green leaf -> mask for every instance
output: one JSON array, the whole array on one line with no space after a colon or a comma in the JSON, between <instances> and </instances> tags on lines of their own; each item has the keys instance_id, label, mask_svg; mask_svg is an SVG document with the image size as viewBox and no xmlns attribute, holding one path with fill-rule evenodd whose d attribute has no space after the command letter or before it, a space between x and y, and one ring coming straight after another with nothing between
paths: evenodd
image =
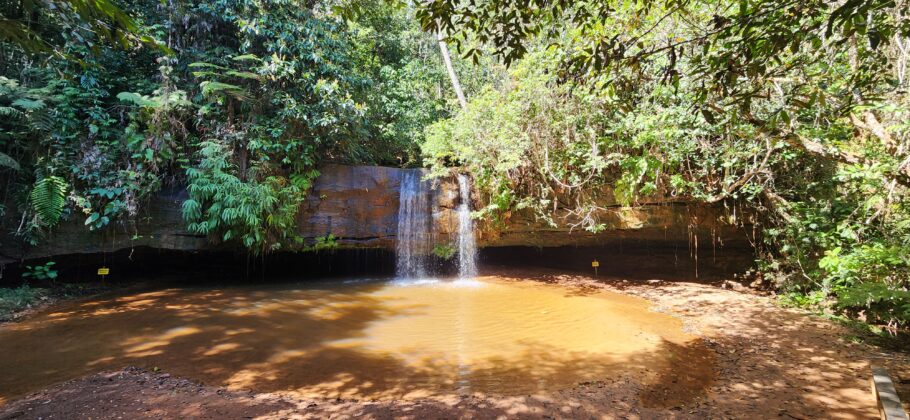
<instances>
[{"instance_id":1,"label":"green leaf","mask_svg":"<svg viewBox=\"0 0 910 420\"><path fill-rule=\"evenodd\" d=\"M146 96L141 95L136 93L128 92L121 92L116 96L120 101L140 106L149 107L157 107L161 105L159 102L153 100Z\"/></svg>"},{"instance_id":2,"label":"green leaf","mask_svg":"<svg viewBox=\"0 0 910 420\"><path fill-rule=\"evenodd\" d=\"M211 81L205 81L200 84L203 96L207 96L220 95L233 97L241 101L249 99L250 97L249 93L243 88L239 86L226 83Z\"/></svg>"},{"instance_id":3,"label":"green leaf","mask_svg":"<svg viewBox=\"0 0 910 420\"><path fill-rule=\"evenodd\" d=\"M261 62L263 60L262 59L253 54L243 54L245 55L241 55L233 57L232 60L237 61L257 61Z\"/></svg>"},{"instance_id":4,"label":"green leaf","mask_svg":"<svg viewBox=\"0 0 910 420\"><path fill-rule=\"evenodd\" d=\"M218 65L204 62L195 62L190 64L189 63L188 67L195 68L211 68L223 70L228 70L228 68L223 66Z\"/></svg>"},{"instance_id":5,"label":"green leaf","mask_svg":"<svg viewBox=\"0 0 910 420\"><path fill-rule=\"evenodd\" d=\"M63 178L56 176L49 176L39 180L35 183L29 196L31 208L46 226L54 226L58 223L63 212L66 200L65 196L69 186Z\"/></svg>"},{"instance_id":6,"label":"green leaf","mask_svg":"<svg viewBox=\"0 0 910 420\"><path fill-rule=\"evenodd\" d=\"M93 223L100 218L100 214L98 213L92 213L86 220L84 224L85 225L89 225Z\"/></svg>"},{"instance_id":7,"label":"green leaf","mask_svg":"<svg viewBox=\"0 0 910 420\"><path fill-rule=\"evenodd\" d=\"M11 105L27 110L37 110L45 108L46 104L41 100L35 100L22 98L14 100Z\"/></svg>"},{"instance_id":8,"label":"green leaf","mask_svg":"<svg viewBox=\"0 0 910 420\"><path fill-rule=\"evenodd\" d=\"M8 155L4 153L0 152L0 166L7 167L17 171L20 169L20 165L13 158Z\"/></svg>"}]
</instances>

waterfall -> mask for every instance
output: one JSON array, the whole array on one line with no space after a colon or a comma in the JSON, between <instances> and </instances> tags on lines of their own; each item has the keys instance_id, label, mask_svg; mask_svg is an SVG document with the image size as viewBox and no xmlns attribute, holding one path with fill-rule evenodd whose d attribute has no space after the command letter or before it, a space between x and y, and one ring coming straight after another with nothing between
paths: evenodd
<instances>
[{"instance_id":1,"label":"waterfall","mask_svg":"<svg viewBox=\"0 0 910 420\"><path fill-rule=\"evenodd\" d=\"M471 216L471 207L470 186L468 177L464 175L459 175L458 179L461 202L457 209L459 222L458 243L459 267L459 278L471 278L477 276L476 257L476 247L473 222Z\"/></svg>"},{"instance_id":2,"label":"waterfall","mask_svg":"<svg viewBox=\"0 0 910 420\"><path fill-rule=\"evenodd\" d=\"M426 257L432 247L431 228L430 194L426 184L422 179L422 170L408 170L403 173L400 186L400 204L398 216L397 239L397 252L396 275L400 278L419 278L427 275L426 264Z\"/></svg>"},{"instance_id":3,"label":"waterfall","mask_svg":"<svg viewBox=\"0 0 910 420\"><path fill-rule=\"evenodd\" d=\"M422 180L423 171L419 170L405 170L401 176L396 249L397 254L396 269L396 277L404 279L422 278L428 276L428 256L433 248L432 196L428 183ZM459 278L472 278L477 275L476 258L476 247L473 222L471 218L471 210L470 181L466 175L458 175L460 201L457 210L459 224L457 237Z\"/></svg>"}]
</instances>

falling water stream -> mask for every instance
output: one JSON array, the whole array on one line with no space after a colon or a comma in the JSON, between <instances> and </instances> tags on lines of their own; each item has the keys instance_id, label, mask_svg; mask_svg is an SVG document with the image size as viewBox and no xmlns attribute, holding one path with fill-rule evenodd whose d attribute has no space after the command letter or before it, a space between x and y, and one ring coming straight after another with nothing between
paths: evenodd
<instances>
[{"instance_id":1,"label":"falling water stream","mask_svg":"<svg viewBox=\"0 0 910 420\"><path fill-rule=\"evenodd\" d=\"M471 204L470 185L468 177L464 175L459 175L458 178L459 189L461 202L457 210L459 223L458 240L459 270L459 278L463 279L477 277L475 232L473 222L471 216Z\"/></svg>"},{"instance_id":2,"label":"falling water stream","mask_svg":"<svg viewBox=\"0 0 910 420\"><path fill-rule=\"evenodd\" d=\"M427 276L426 258L432 246L431 229L431 213L430 190L422 179L422 172L418 170L405 170L402 176L400 188L400 204L398 216L397 239L396 251L397 255L396 274L397 278L421 278Z\"/></svg>"},{"instance_id":3,"label":"falling water stream","mask_svg":"<svg viewBox=\"0 0 910 420\"><path fill-rule=\"evenodd\" d=\"M433 248L433 234L432 215L433 191L422 178L422 172L418 170L405 170L402 176L399 193L399 204L396 251L397 255L396 268L396 277L400 279L423 279L430 275L427 265L427 257ZM471 215L471 191L469 177L460 174L457 178L459 189L459 203L457 207L458 223L457 241L458 259L458 279L470 279L477 276L475 231Z\"/></svg>"}]
</instances>

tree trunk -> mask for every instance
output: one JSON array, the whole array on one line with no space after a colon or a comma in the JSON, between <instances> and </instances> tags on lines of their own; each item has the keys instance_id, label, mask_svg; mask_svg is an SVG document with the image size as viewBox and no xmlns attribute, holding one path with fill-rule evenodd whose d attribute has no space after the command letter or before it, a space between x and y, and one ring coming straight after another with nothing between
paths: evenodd
<instances>
[{"instance_id":1,"label":"tree trunk","mask_svg":"<svg viewBox=\"0 0 910 420\"><path fill-rule=\"evenodd\" d=\"M460 105L462 109L466 109L467 105L465 96L453 67L447 46L441 33L437 31L437 39L444 62Z\"/></svg>"}]
</instances>

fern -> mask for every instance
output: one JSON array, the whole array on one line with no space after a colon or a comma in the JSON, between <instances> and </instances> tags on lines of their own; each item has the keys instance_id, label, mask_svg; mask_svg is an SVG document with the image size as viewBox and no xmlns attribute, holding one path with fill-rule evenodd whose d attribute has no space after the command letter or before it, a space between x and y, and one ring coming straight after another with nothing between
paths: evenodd
<instances>
[{"instance_id":1,"label":"fern","mask_svg":"<svg viewBox=\"0 0 910 420\"><path fill-rule=\"evenodd\" d=\"M217 95L221 95L233 97L238 100L243 101L250 99L250 95L248 91L240 86L214 81L205 81L200 84L202 94L207 97Z\"/></svg>"},{"instance_id":2,"label":"fern","mask_svg":"<svg viewBox=\"0 0 910 420\"><path fill-rule=\"evenodd\" d=\"M45 52L50 50L50 45L45 42L37 33L21 22L15 20L5 19L0 19L0 40L16 45L29 52Z\"/></svg>"},{"instance_id":3,"label":"fern","mask_svg":"<svg viewBox=\"0 0 910 420\"><path fill-rule=\"evenodd\" d=\"M37 109L29 113L29 119L28 123L30 128L37 131L50 131L54 126L54 120L53 111L47 108Z\"/></svg>"},{"instance_id":4,"label":"fern","mask_svg":"<svg viewBox=\"0 0 910 420\"><path fill-rule=\"evenodd\" d=\"M253 61L262 62L263 60L255 55L253 54L243 54L245 55L241 55L232 57L232 60L237 61Z\"/></svg>"},{"instance_id":5,"label":"fern","mask_svg":"<svg viewBox=\"0 0 910 420\"><path fill-rule=\"evenodd\" d=\"M54 111L46 104L53 99L48 96L46 91L39 89L28 89L21 86L18 81L0 76L0 119L24 123L31 131L49 131L54 123L53 119ZM26 133L21 133L17 135L21 138Z\"/></svg>"},{"instance_id":6,"label":"fern","mask_svg":"<svg viewBox=\"0 0 910 420\"><path fill-rule=\"evenodd\" d=\"M15 108L6 106L0 106L0 117L11 119L22 119L26 116L23 112Z\"/></svg>"},{"instance_id":7,"label":"fern","mask_svg":"<svg viewBox=\"0 0 910 420\"><path fill-rule=\"evenodd\" d=\"M252 98L249 91L245 88L236 84L228 83L225 81L250 80L260 80L261 76L254 72L235 69L216 64L203 62L196 62L189 64L189 68L200 69L191 73L196 77L203 79L209 79L201 82L199 86L204 97L210 98L215 96L230 97L240 101L246 101ZM251 54L237 56L232 58L235 63L241 63L251 61L262 61L259 58Z\"/></svg>"},{"instance_id":8,"label":"fern","mask_svg":"<svg viewBox=\"0 0 910 420\"><path fill-rule=\"evenodd\" d=\"M201 143L199 166L187 170L189 200L183 202L182 211L189 232L208 236L217 241L234 241L242 244L254 253L263 253L279 249L286 244L296 243L296 215L305 196L305 190L281 176L269 176L262 180L254 176L242 181L236 174L238 168L229 161L230 156L226 145L211 141ZM305 186L311 183L301 178L298 183Z\"/></svg>"},{"instance_id":9,"label":"fern","mask_svg":"<svg viewBox=\"0 0 910 420\"><path fill-rule=\"evenodd\" d=\"M43 100L39 99L20 98L13 101L11 105L28 111L39 110L47 107Z\"/></svg>"},{"instance_id":10,"label":"fern","mask_svg":"<svg viewBox=\"0 0 910 420\"><path fill-rule=\"evenodd\" d=\"M135 93L129 92L122 92L116 95L116 96L120 101L144 107L156 108L161 106L161 102L147 96Z\"/></svg>"},{"instance_id":11,"label":"fern","mask_svg":"<svg viewBox=\"0 0 910 420\"><path fill-rule=\"evenodd\" d=\"M48 176L36 181L29 196L30 206L44 225L51 227L56 225L62 216L66 200L66 193L68 189L68 185L63 178L56 176Z\"/></svg>"},{"instance_id":12,"label":"fern","mask_svg":"<svg viewBox=\"0 0 910 420\"><path fill-rule=\"evenodd\" d=\"M8 167L14 170L19 170L20 168L18 162L8 155L0 152L0 166Z\"/></svg>"}]
</instances>

